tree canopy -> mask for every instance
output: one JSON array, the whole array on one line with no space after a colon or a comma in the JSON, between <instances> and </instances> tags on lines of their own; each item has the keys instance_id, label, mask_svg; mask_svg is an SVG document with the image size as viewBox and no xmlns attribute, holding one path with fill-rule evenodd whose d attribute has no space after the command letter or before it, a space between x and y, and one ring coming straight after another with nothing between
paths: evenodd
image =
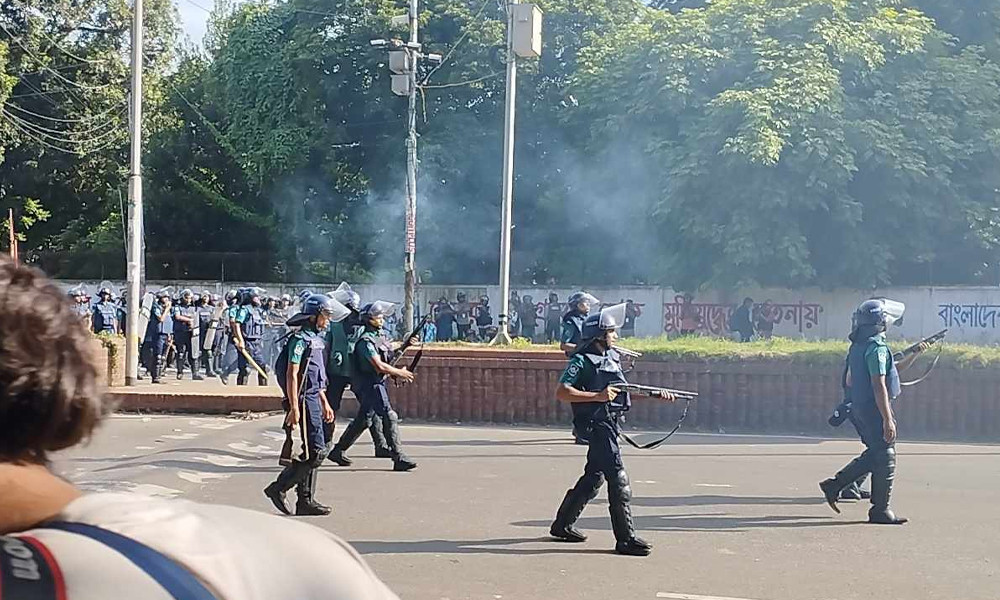
<instances>
[{"instance_id":1,"label":"tree canopy","mask_svg":"<svg viewBox=\"0 0 1000 600\"><path fill-rule=\"evenodd\" d=\"M519 62L513 274L515 281L602 284L659 283L684 288L743 285L864 287L880 284L996 283L1000 268L1000 0L977 2L914 0L728 0L645 3L631 0L538 0L545 15L543 56ZM303 0L218 2L203 49L180 47L175 16L168 0L148 1L145 174L148 268L168 276L251 278L277 280L399 278L402 260L406 100L391 94L387 56L368 41L393 35L390 17L406 12L403 3L389 0ZM84 272L97 261L120 270L127 147L127 6L123 0L0 0L0 202L18 210L26 255L60 269ZM417 262L425 283L488 283L497 279L504 86L504 18L499 3L479 0L430 0L421 5L421 43L446 59L420 71Z\"/></svg>"}]
</instances>

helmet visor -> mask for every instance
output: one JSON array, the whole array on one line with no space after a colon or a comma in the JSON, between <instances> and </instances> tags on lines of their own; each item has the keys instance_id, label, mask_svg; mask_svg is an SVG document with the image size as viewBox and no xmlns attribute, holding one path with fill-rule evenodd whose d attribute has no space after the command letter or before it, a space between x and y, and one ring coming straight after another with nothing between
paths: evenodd
<instances>
[{"instance_id":1,"label":"helmet visor","mask_svg":"<svg viewBox=\"0 0 1000 600\"><path fill-rule=\"evenodd\" d=\"M904 303L888 299L883 299L882 302L885 319L887 326L902 324L905 307Z\"/></svg>"},{"instance_id":2,"label":"helmet visor","mask_svg":"<svg viewBox=\"0 0 1000 600\"><path fill-rule=\"evenodd\" d=\"M600 313L600 329L605 330L618 329L622 327L624 323L626 315L626 303L622 303L602 309Z\"/></svg>"}]
</instances>

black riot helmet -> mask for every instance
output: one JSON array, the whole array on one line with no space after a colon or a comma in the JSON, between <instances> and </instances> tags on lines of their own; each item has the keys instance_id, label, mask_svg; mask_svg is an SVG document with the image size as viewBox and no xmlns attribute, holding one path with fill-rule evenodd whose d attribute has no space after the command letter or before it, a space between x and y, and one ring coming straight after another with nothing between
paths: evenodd
<instances>
[{"instance_id":1,"label":"black riot helmet","mask_svg":"<svg viewBox=\"0 0 1000 600\"><path fill-rule=\"evenodd\" d=\"M353 290L347 282L342 282L335 291L329 293L328 295L350 309L355 312L360 312L361 308L361 299L359 294Z\"/></svg>"},{"instance_id":2,"label":"black riot helmet","mask_svg":"<svg viewBox=\"0 0 1000 600\"><path fill-rule=\"evenodd\" d=\"M367 323L376 318L384 318L392 314L395 309L395 305L393 303L385 301L377 301L363 305L361 309L360 314L363 320Z\"/></svg>"},{"instance_id":3,"label":"black riot helmet","mask_svg":"<svg viewBox=\"0 0 1000 600\"><path fill-rule=\"evenodd\" d=\"M905 308L903 303L883 298L877 298L864 301L857 308L852 317L854 329L866 326L871 326L885 328L892 325L901 325Z\"/></svg>"},{"instance_id":4,"label":"black riot helmet","mask_svg":"<svg viewBox=\"0 0 1000 600\"><path fill-rule=\"evenodd\" d=\"M321 314L325 314L334 322L339 322L345 318L350 314L350 310L338 301L326 295L320 294L312 294L302 303L302 307L300 312L287 320L286 325L292 327L301 326L310 321L311 318Z\"/></svg>"},{"instance_id":5,"label":"black riot helmet","mask_svg":"<svg viewBox=\"0 0 1000 600\"><path fill-rule=\"evenodd\" d=\"M600 302L596 297L586 292L581 291L575 293L570 296L567 302L570 310L576 310L582 314L589 314L589 311ZM581 311L578 307L582 304L586 307L586 311Z\"/></svg>"}]
</instances>

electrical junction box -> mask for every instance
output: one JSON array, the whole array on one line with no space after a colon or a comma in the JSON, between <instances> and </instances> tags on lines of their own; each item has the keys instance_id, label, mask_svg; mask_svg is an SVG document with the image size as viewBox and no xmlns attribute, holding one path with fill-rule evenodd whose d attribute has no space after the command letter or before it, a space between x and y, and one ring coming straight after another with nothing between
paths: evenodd
<instances>
[{"instance_id":1,"label":"electrical junction box","mask_svg":"<svg viewBox=\"0 0 1000 600\"><path fill-rule=\"evenodd\" d=\"M409 96L411 90L410 83L410 74L393 74L391 77L391 87L393 94L400 96Z\"/></svg>"},{"instance_id":2,"label":"electrical junction box","mask_svg":"<svg viewBox=\"0 0 1000 600\"><path fill-rule=\"evenodd\" d=\"M513 50L516 56L524 58L531 58L540 57L542 50L542 11L534 4L513 4L513 31L512 40Z\"/></svg>"},{"instance_id":3,"label":"electrical junction box","mask_svg":"<svg viewBox=\"0 0 1000 600\"><path fill-rule=\"evenodd\" d=\"M405 74L409 73L412 67L411 64L410 52L403 50L389 51L389 68L391 73L396 74Z\"/></svg>"}]
</instances>

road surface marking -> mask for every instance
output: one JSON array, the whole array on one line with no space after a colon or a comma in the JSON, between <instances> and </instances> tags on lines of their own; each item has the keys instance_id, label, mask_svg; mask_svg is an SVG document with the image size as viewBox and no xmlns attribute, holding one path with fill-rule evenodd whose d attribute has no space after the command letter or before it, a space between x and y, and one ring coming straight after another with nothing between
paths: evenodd
<instances>
[{"instance_id":1,"label":"road surface marking","mask_svg":"<svg viewBox=\"0 0 1000 600\"><path fill-rule=\"evenodd\" d=\"M656 598L675 600L750 600L752 599L730 597L708 596L703 595L657 592Z\"/></svg>"},{"instance_id":2,"label":"road surface marking","mask_svg":"<svg viewBox=\"0 0 1000 600\"><path fill-rule=\"evenodd\" d=\"M237 457L222 455L205 455L193 457L193 460L208 463L220 467L246 467L251 465L247 460Z\"/></svg>"},{"instance_id":3,"label":"road surface marking","mask_svg":"<svg viewBox=\"0 0 1000 600\"><path fill-rule=\"evenodd\" d=\"M234 450L256 454L274 452L270 447L261 445L255 445L245 441L233 443L228 444L228 447Z\"/></svg>"},{"instance_id":4,"label":"road surface marking","mask_svg":"<svg viewBox=\"0 0 1000 600\"><path fill-rule=\"evenodd\" d=\"M721 484L701 483L693 484L697 487L721 488L732 488L733 486L729 484Z\"/></svg>"},{"instance_id":5,"label":"road surface marking","mask_svg":"<svg viewBox=\"0 0 1000 600\"><path fill-rule=\"evenodd\" d=\"M190 440L198 437L198 433L186 433L182 434L171 434L160 436L163 438L175 440Z\"/></svg>"},{"instance_id":6,"label":"road surface marking","mask_svg":"<svg viewBox=\"0 0 1000 600\"><path fill-rule=\"evenodd\" d=\"M183 480L198 484L203 484L210 480L228 479L231 475L223 474L216 474L200 472L180 471L176 475Z\"/></svg>"}]
</instances>

